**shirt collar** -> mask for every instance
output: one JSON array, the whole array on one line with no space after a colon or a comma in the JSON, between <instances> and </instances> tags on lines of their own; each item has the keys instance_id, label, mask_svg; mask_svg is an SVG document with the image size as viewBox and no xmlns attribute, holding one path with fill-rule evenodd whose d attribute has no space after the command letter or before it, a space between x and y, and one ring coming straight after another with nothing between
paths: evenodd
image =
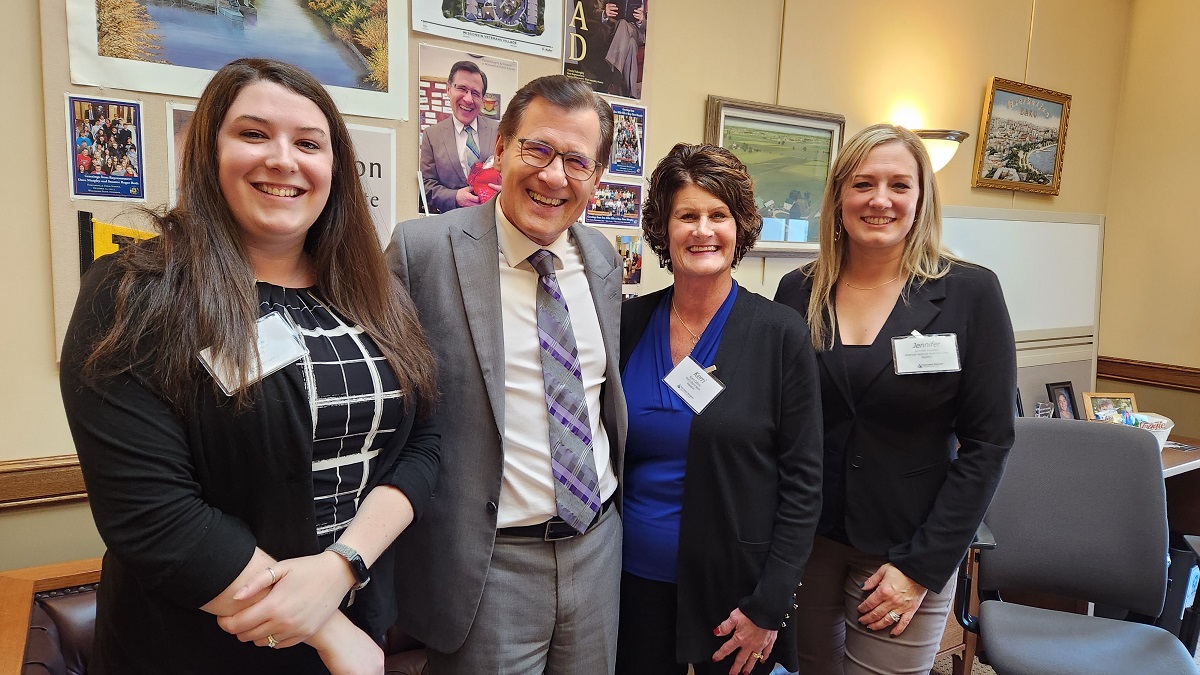
<instances>
[{"instance_id":1,"label":"shirt collar","mask_svg":"<svg viewBox=\"0 0 1200 675\"><path fill-rule=\"evenodd\" d=\"M569 245L570 229L566 230L548 246L542 246L531 240L507 219L500 204L501 200L497 198L494 205L496 217L499 248L509 266L515 268L519 267L523 264L527 269L533 269L527 258L538 250L544 248L552 252L556 258L556 269L561 269L563 260Z\"/></svg>"},{"instance_id":2,"label":"shirt collar","mask_svg":"<svg viewBox=\"0 0 1200 675\"><path fill-rule=\"evenodd\" d=\"M457 117L452 114L451 119L454 125L457 134L462 135L466 126L471 126L474 130L477 135L478 133L478 117L475 118L470 125L465 125L459 121Z\"/></svg>"}]
</instances>

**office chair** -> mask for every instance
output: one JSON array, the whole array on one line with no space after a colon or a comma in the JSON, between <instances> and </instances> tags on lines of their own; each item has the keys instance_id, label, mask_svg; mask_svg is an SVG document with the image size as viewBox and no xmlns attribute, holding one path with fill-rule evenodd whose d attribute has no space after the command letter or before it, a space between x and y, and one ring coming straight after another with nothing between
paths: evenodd
<instances>
[{"instance_id":1,"label":"office chair","mask_svg":"<svg viewBox=\"0 0 1200 675\"><path fill-rule=\"evenodd\" d=\"M1026 591L1108 604L1150 616L1161 615L1167 586L1168 538L1164 486L1159 448L1152 434L1127 426L1072 420L1021 418L1016 420L1016 436L1004 476L983 522L976 581L965 568L960 573L956 612L965 629L977 632L988 662L999 675L1181 675L1200 673L1188 651L1173 634L1154 626L1031 607L1000 600L1001 589ZM974 580L981 600L978 618L967 612ZM986 540L989 529L995 546Z\"/></svg>"}]
</instances>

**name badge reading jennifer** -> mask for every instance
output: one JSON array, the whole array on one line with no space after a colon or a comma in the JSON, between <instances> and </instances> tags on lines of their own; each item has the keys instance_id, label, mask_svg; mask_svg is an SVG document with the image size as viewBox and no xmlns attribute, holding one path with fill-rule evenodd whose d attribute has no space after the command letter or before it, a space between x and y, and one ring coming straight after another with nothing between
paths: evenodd
<instances>
[{"instance_id":1,"label":"name badge reading jennifer","mask_svg":"<svg viewBox=\"0 0 1200 675\"><path fill-rule=\"evenodd\" d=\"M923 335L914 330L910 336L897 337L892 339L895 373L898 375L932 373L957 372L961 370L956 334L951 333Z\"/></svg>"},{"instance_id":2,"label":"name badge reading jennifer","mask_svg":"<svg viewBox=\"0 0 1200 675\"><path fill-rule=\"evenodd\" d=\"M701 414L706 407L726 388L714 375L700 367L698 363L689 356L685 356L674 369L662 379L696 414Z\"/></svg>"},{"instance_id":3,"label":"name badge reading jennifer","mask_svg":"<svg viewBox=\"0 0 1200 675\"><path fill-rule=\"evenodd\" d=\"M308 351L298 330L293 324L286 320L280 312L274 311L258 319L256 323L257 334L256 345L262 368L261 374L257 371L258 364L251 361L246 384L252 384L303 357ZM199 358L225 394L231 397L239 388L234 368L227 360L213 355L211 347L200 351Z\"/></svg>"}]
</instances>

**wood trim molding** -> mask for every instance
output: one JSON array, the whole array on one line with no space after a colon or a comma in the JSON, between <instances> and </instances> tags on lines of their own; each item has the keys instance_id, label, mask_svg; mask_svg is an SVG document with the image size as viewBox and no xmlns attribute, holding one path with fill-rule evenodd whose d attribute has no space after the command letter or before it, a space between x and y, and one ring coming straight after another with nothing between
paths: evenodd
<instances>
[{"instance_id":1,"label":"wood trim molding","mask_svg":"<svg viewBox=\"0 0 1200 675\"><path fill-rule=\"evenodd\" d=\"M1103 356L1097 356L1097 377L1107 379L1191 392L1200 393L1200 368L1182 366Z\"/></svg>"},{"instance_id":2,"label":"wood trim molding","mask_svg":"<svg viewBox=\"0 0 1200 675\"><path fill-rule=\"evenodd\" d=\"M0 461L0 510L11 508L53 503L86 500L86 492L77 456L73 454L16 460Z\"/></svg>"}]
</instances>

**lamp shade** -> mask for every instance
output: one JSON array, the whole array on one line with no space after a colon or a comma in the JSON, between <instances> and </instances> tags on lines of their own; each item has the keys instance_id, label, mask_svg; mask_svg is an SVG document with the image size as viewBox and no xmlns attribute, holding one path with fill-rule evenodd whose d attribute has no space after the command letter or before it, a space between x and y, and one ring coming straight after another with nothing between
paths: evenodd
<instances>
[{"instance_id":1,"label":"lamp shade","mask_svg":"<svg viewBox=\"0 0 1200 675\"><path fill-rule=\"evenodd\" d=\"M934 172L940 171L954 156L962 141L968 137L969 133L953 130L933 129L931 130L914 130L915 134L921 138L929 154Z\"/></svg>"}]
</instances>

